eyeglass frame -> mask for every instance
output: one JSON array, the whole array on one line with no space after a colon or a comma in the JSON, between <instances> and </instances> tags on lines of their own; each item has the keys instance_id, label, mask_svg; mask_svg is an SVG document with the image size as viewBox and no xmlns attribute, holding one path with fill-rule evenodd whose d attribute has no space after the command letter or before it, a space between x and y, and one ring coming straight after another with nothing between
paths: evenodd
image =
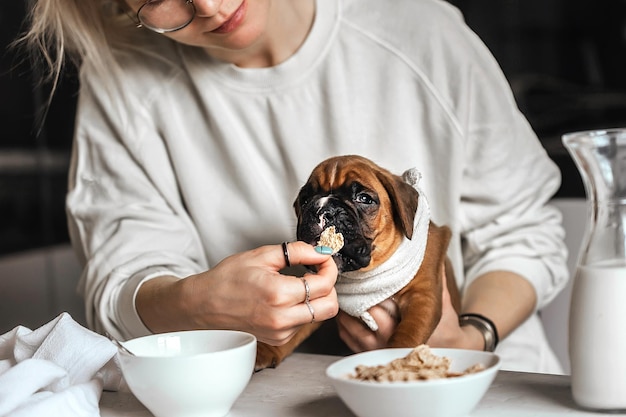
<instances>
[{"instance_id":1,"label":"eyeglass frame","mask_svg":"<svg viewBox=\"0 0 626 417\"><path fill-rule=\"evenodd\" d=\"M175 32L184 28L188 26L192 22L196 15L196 9L193 0L185 0L185 6L190 4L192 7L192 13L191 17L188 22L181 26L171 29L154 28L149 26L144 23L140 17L140 14L143 8L153 2L155 0L148 0L140 6L135 15L136 21L137 21L136 26L138 28L146 28L154 32L159 33L168 33Z\"/></svg>"}]
</instances>

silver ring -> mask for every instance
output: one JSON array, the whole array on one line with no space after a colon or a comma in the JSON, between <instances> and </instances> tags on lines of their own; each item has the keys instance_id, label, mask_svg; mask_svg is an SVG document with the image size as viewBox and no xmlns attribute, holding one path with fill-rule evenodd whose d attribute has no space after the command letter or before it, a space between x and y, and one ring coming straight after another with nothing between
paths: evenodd
<instances>
[{"instance_id":1,"label":"silver ring","mask_svg":"<svg viewBox=\"0 0 626 417\"><path fill-rule=\"evenodd\" d=\"M305 303L309 303L310 299L310 287L306 279L302 278L301 278L304 284L305 292L305 297L304 301Z\"/></svg>"},{"instance_id":2,"label":"silver ring","mask_svg":"<svg viewBox=\"0 0 626 417\"><path fill-rule=\"evenodd\" d=\"M314 310L308 299L305 303L308 308L311 315L311 322L309 323L314 323L315 321L315 317Z\"/></svg>"},{"instance_id":3,"label":"silver ring","mask_svg":"<svg viewBox=\"0 0 626 417\"><path fill-rule=\"evenodd\" d=\"M314 323L315 319L314 309L313 308L310 302L310 287L306 279L302 278L301 278L304 284L305 290L305 298L304 302L309 310L310 313L312 317L310 323Z\"/></svg>"},{"instance_id":4,"label":"silver ring","mask_svg":"<svg viewBox=\"0 0 626 417\"><path fill-rule=\"evenodd\" d=\"M287 267L289 267L291 266L287 244L289 242L283 242L282 244L282 248L285 262Z\"/></svg>"}]
</instances>

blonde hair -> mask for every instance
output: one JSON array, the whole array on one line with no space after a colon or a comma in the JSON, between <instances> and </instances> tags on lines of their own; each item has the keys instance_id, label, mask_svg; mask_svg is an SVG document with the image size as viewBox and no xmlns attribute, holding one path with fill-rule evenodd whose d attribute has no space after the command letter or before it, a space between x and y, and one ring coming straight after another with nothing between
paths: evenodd
<instances>
[{"instance_id":1,"label":"blonde hair","mask_svg":"<svg viewBox=\"0 0 626 417\"><path fill-rule=\"evenodd\" d=\"M77 65L90 64L96 69L109 72L119 68L119 64L116 60L113 51L114 46L126 43L129 35L128 28L132 26L132 20L128 18L123 0L37 0L27 16L29 25L25 34L16 40L15 44L27 48L38 65L43 64L42 81L52 81L52 94L56 88L67 58L71 60Z\"/></svg>"}]
</instances>

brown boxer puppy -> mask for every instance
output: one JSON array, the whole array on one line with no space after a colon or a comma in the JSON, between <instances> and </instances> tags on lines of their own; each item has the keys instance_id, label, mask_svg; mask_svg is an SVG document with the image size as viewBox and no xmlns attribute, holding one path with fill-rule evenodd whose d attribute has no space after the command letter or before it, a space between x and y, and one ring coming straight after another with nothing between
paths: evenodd
<instances>
[{"instance_id":1,"label":"brown boxer puppy","mask_svg":"<svg viewBox=\"0 0 626 417\"><path fill-rule=\"evenodd\" d=\"M354 316L361 317L373 331L377 326L366 311L369 307L391 299L397 304L400 314L398 326L389 341L389 347L415 347L427 341L441 318L443 284L440 274L445 271L449 291L456 310L460 312L460 298L451 268L447 261L446 252L451 234L449 227L436 225L431 221L427 201L407 179L394 174L363 157L351 155L331 158L322 162L314 169L307 182L301 189L294 205L298 220L297 239L316 245L322 232L332 225L343 236L344 246L333 256L340 274L336 285L340 308ZM257 355L257 369L277 365L320 325L313 323L304 327L284 346L271 346L260 343Z\"/></svg>"}]
</instances>

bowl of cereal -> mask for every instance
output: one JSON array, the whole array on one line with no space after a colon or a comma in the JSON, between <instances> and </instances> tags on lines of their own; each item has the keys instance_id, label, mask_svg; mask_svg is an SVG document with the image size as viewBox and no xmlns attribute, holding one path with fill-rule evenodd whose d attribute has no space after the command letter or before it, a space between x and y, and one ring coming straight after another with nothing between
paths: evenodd
<instances>
[{"instance_id":1,"label":"bowl of cereal","mask_svg":"<svg viewBox=\"0 0 626 417\"><path fill-rule=\"evenodd\" d=\"M189 416L222 417L228 414L232 406L248 384L253 373L256 355L256 338L251 334L239 331L221 330L193 330L150 335L126 341L122 344L129 351L119 350L118 357L124 378L131 391L144 406L156 417L185 417Z\"/></svg>"},{"instance_id":2,"label":"bowl of cereal","mask_svg":"<svg viewBox=\"0 0 626 417\"><path fill-rule=\"evenodd\" d=\"M397 417L466 417L477 406L491 384L501 366L500 358L495 353L469 350L430 348L424 344L415 348L395 348L375 350L352 355L341 359L330 365L326 371L338 395L350 410L358 417L379 417L385 415Z\"/></svg>"}]
</instances>

